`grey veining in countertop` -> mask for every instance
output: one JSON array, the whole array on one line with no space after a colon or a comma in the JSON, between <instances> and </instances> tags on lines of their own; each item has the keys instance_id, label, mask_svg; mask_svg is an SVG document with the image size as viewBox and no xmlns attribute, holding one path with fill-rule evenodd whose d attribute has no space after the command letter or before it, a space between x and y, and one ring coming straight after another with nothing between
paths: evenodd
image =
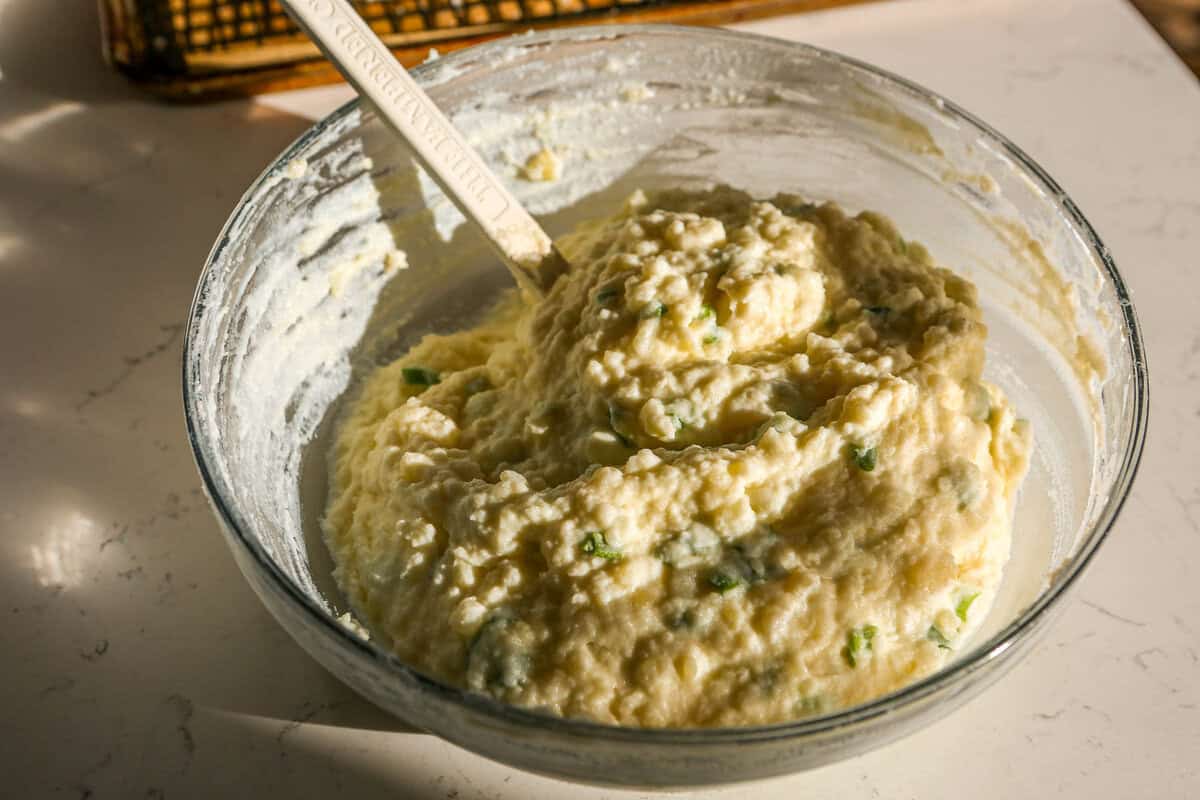
<instances>
[{"instance_id":1,"label":"grey veining in countertop","mask_svg":"<svg viewBox=\"0 0 1200 800\"><path fill-rule=\"evenodd\" d=\"M488 798L635 797L639 794L576 787L511 771L397 725L329 677L287 638L244 585L200 494L184 435L179 395L180 334L200 266L221 224L243 189L276 152L346 94L339 88L193 108L148 102L100 67L94 9L82 2L75 17L41 0L0 0L0 492L3 740L1 795L25 798L319 797ZM980 699L915 736L855 760L756 787L760 797L935 798L1174 798L1200 795L1200 286L1200 86L1124 0L913 0L758 22L744 27L830 47L902 73L965 105L1028 149L1077 200L1115 254L1143 320L1152 376L1152 430L1140 477L1122 517L1063 614L1031 657Z\"/></svg>"}]
</instances>

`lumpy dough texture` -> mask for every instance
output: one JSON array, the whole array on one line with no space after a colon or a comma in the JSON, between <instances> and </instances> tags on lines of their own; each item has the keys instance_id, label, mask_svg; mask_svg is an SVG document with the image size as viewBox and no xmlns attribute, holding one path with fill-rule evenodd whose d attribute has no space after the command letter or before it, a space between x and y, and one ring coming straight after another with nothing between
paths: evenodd
<instances>
[{"instance_id":1,"label":"lumpy dough texture","mask_svg":"<svg viewBox=\"0 0 1200 800\"><path fill-rule=\"evenodd\" d=\"M369 376L338 426L325 528L339 583L360 617L409 664L424 673L510 703L613 724L656 727L733 726L778 722L866 701L935 671L960 649L991 603L1009 553L1013 499L1027 463L1030 436L997 389L981 381L986 333L971 283L935 265L921 245L905 241L886 218L783 195L762 203L732 189L633 195L615 216L584 225L559 243L572 268L537 305L509 296L482 325L455 334L427 336L402 358Z\"/></svg>"}]
</instances>

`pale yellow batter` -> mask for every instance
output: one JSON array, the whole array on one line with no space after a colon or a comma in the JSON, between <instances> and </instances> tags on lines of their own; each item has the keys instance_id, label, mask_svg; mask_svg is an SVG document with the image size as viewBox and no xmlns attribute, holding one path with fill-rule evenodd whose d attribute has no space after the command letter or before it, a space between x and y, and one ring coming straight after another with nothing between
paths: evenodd
<instances>
[{"instance_id":1,"label":"pale yellow batter","mask_svg":"<svg viewBox=\"0 0 1200 800\"><path fill-rule=\"evenodd\" d=\"M933 672L958 650L991 603L1009 553L1011 504L1026 467L1030 436L996 388L981 382L985 333L971 284L932 263L923 246L903 240L888 220L782 195L768 204L723 188L707 194L634 195L621 213L578 230L559 244L573 268L536 307L508 297L486 323L455 335L427 337L401 359L371 375L341 422L325 531L341 585L358 613L405 661L425 673L508 702L610 723L641 726L729 726L777 722L865 701Z\"/></svg>"}]
</instances>

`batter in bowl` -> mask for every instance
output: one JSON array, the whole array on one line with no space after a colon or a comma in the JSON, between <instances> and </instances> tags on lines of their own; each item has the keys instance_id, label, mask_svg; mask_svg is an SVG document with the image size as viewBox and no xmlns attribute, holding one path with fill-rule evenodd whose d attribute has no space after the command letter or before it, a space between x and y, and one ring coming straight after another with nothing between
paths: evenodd
<instances>
[{"instance_id":1,"label":"batter in bowl","mask_svg":"<svg viewBox=\"0 0 1200 800\"><path fill-rule=\"evenodd\" d=\"M886 218L781 195L766 203L723 187L707 193L634 194L614 217L585 225L559 243L572 268L537 305L510 297L478 328L426 338L400 359L369 376L340 422L332 461L331 494L324 523L338 581L359 616L408 664L431 676L514 704L613 724L655 727L739 726L778 722L861 703L934 672L960 648L990 606L1009 554L1012 502L1027 465L1030 435L996 388L983 382L985 331L972 284L935 264L922 246L904 240Z\"/></svg>"}]
</instances>

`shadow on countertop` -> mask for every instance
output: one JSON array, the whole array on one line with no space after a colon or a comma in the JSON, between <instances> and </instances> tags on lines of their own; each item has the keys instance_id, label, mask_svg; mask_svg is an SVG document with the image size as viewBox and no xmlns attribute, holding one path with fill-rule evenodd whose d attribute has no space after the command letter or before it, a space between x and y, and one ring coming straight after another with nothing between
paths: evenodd
<instances>
[{"instance_id":1,"label":"shadow on countertop","mask_svg":"<svg viewBox=\"0 0 1200 800\"><path fill-rule=\"evenodd\" d=\"M309 126L309 121L245 101L191 107L167 106L131 88L101 60L96 4L11 0L0 6L0 420L0 532L7 554L0 562L0 594L8 638L0 692L11 742L0 763L14 797L206 797L214 787L238 796L235 774L272 797L271 787L290 784L289 797L326 796L332 787L360 797L410 797L394 769L383 775L357 749L361 741L401 755L414 735L328 675L287 637L244 584L205 503L185 437L179 387L182 328L204 257L240 194L277 152ZM333 728L355 728L354 737L323 737Z\"/></svg>"}]
</instances>

